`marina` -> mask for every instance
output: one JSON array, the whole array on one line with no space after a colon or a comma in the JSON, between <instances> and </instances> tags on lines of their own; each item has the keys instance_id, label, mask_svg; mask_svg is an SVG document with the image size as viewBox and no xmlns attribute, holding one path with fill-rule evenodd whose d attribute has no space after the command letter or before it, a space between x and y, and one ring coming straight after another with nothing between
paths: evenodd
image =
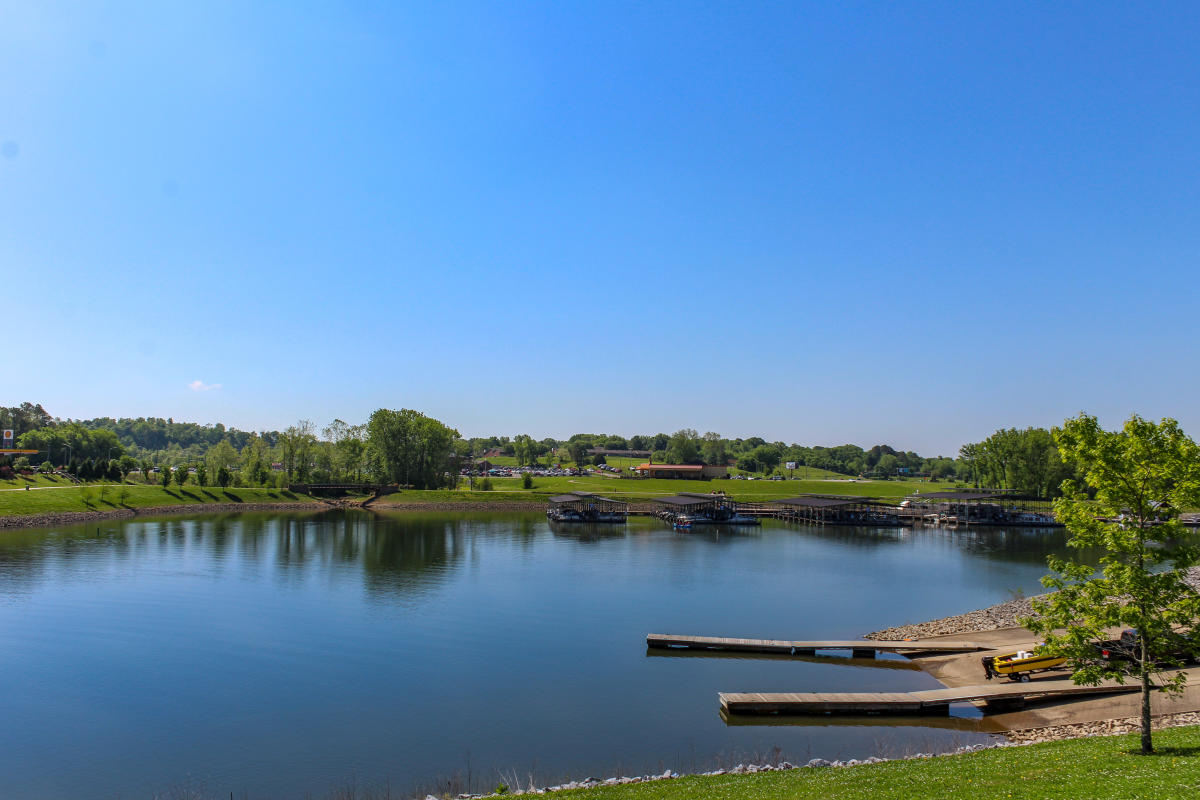
<instances>
[{"instance_id":1,"label":"marina","mask_svg":"<svg viewBox=\"0 0 1200 800\"><path fill-rule=\"evenodd\" d=\"M615 500L592 493L581 491L550 497L547 518L552 522L579 523L604 523L621 524L625 522L628 515L629 504L625 501Z\"/></svg>"},{"instance_id":2,"label":"marina","mask_svg":"<svg viewBox=\"0 0 1200 800\"><path fill-rule=\"evenodd\" d=\"M760 524L756 517L739 512L739 505L723 493L714 492L707 494L682 492L674 496L657 498L653 502L657 507L654 515L678 529L685 529L695 525L756 525Z\"/></svg>"}]
</instances>

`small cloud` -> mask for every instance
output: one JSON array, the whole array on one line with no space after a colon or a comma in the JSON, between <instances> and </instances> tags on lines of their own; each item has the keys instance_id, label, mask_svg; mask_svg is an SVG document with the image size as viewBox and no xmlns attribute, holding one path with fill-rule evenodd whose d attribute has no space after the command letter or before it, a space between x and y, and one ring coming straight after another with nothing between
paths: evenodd
<instances>
[{"instance_id":1,"label":"small cloud","mask_svg":"<svg viewBox=\"0 0 1200 800\"><path fill-rule=\"evenodd\" d=\"M200 392L203 391L209 391L219 389L223 386L219 383L213 384L206 384L200 380L196 380L188 384L188 387L194 391Z\"/></svg>"}]
</instances>

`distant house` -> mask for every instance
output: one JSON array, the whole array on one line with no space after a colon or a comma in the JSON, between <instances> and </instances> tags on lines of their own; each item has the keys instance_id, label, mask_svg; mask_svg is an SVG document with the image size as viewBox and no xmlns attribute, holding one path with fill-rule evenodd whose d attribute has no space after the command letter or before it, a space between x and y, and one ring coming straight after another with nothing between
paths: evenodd
<instances>
[{"instance_id":1,"label":"distant house","mask_svg":"<svg viewBox=\"0 0 1200 800\"><path fill-rule=\"evenodd\" d=\"M644 463L637 466L634 470L640 475L653 478L705 480L725 477L728 473L728 468L724 466L710 465L680 465Z\"/></svg>"},{"instance_id":2,"label":"distant house","mask_svg":"<svg viewBox=\"0 0 1200 800\"><path fill-rule=\"evenodd\" d=\"M280 472L284 471L284 464L281 462L272 462L269 468L273 471Z\"/></svg>"},{"instance_id":3,"label":"distant house","mask_svg":"<svg viewBox=\"0 0 1200 800\"><path fill-rule=\"evenodd\" d=\"M501 448L491 448L482 453L482 458L495 458L503 456L503 452Z\"/></svg>"}]
</instances>

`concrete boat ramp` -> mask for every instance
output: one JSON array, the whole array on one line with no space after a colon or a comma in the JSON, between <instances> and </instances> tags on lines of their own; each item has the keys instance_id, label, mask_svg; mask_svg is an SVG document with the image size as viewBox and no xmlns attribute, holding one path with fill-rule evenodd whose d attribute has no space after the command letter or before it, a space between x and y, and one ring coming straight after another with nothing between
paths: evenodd
<instances>
[{"instance_id":1,"label":"concrete boat ramp","mask_svg":"<svg viewBox=\"0 0 1200 800\"><path fill-rule=\"evenodd\" d=\"M1140 687L1135 684L1104 683L1098 686L1081 686L1068 679L1036 677L1028 682L993 681L983 685L952 685L939 689L906 692L808 693L720 693L719 697L722 716L747 715L947 715L953 703L972 703L993 713L1022 709L1028 701L1067 700L1084 696L1110 695L1137 692ZM873 659L880 652L897 653L926 662L931 658L937 661L982 651L994 651L998 644L943 638L924 640L774 640L657 634L648 634L646 640L649 649L685 651L702 654L748 653L811 656L820 651L850 651L852 657Z\"/></svg>"}]
</instances>

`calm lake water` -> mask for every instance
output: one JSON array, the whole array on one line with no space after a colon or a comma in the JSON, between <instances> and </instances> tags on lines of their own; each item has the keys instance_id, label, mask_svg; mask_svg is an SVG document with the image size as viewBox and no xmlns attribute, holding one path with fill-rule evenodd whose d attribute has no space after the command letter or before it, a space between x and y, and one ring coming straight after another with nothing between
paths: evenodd
<instances>
[{"instance_id":1,"label":"calm lake water","mask_svg":"<svg viewBox=\"0 0 1200 800\"><path fill-rule=\"evenodd\" d=\"M0 798L138 798L195 792L216 797L320 797L345 786L389 787L400 796L443 788L487 790L515 774L525 781L706 769L751 758L848 758L946 749L991 738L971 709L926 726L878 724L727 725L718 714L719 691L880 691L938 687L937 681L893 658L872 667L848 660L670 657L646 651L647 632L801 639L856 637L871 630L958 613L1038 591L1047 552L1065 552L1063 531L827 529L767 523L762 528L680 534L646 518L601 534L550 525L539 515L461 514L379 516L363 512L333 512L315 516L259 515L155 519L0 535Z\"/></svg>"}]
</instances>

